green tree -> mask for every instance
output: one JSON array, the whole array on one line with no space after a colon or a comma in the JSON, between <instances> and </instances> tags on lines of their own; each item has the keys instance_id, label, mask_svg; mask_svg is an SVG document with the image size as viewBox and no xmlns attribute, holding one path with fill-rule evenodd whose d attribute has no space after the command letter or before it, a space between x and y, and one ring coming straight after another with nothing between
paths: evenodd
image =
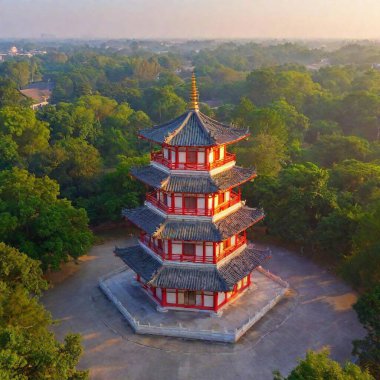
<instances>
[{"instance_id":1,"label":"green tree","mask_svg":"<svg viewBox=\"0 0 380 380\"><path fill-rule=\"evenodd\" d=\"M145 91L145 111L155 122L160 123L171 119L178 116L186 110L186 102L176 94L171 86L166 86L161 88L155 87L150 88Z\"/></svg>"},{"instance_id":2,"label":"green tree","mask_svg":"<svg viewBox=\"0 0 380 380\"><path fill-rule=\"evenodd\" d=\"M340 127L336 122L329 120L317 120L312 123L310 127L307 131L305 137L305 141L308 143L313 144L321 138L322 136L341 135L342 131Z\"/></svg>"},{"instance_id":3,"label":"green tree","mask_svg":"<svg viewBox=\"0 0 380 380\"><path fill-rule=\"evenodd\" d=\"M301 113L298 112L296 108L288 103L284 100L280 100L273 103L272 108L278 112L285 124L289 137L289 141L298 140L302 141L305 133L309 127L309 121L307 117Z\"/></svg>"},{"instance_id":4,"label":"green tree","mask_svg":"<svg viewBox=\"0 0 380 380\"><path fill-rule=\"evenodd\" d=\"M4 155L1 159L3 167L6 166L6 157L10 157L12 164L16 162L22 165L27 166L31 159L36 153L40 153L47 149L49 145L49 141L50 132L47 124L38 120L35 115L34 111L28 108L16 107L7 106L0 109L0 141L3 140L0 148Z\"/></svg>"},{"instance_id":5,"label":"green tree","mask_svg":"<svg viewBox=\"0 0 380 380\"><path fill-rule=\"evenodd\" d=\"M327 171L311 163L305 163L303 164L293 164L286 167L280 172L278 178L259 177L255 182L253 197L254 201L263 206L267 214L266 221L270 232L286 240L306 244L310 243L317 227L323 217L327 216L337 207L336 200L336 196L328 187L328 180L329 176Z\"/></svg>"},{"instance_id":6,"label":"green tree","mask_svg":"<svg viewBox=\"0 0 380 380\"><path fill-rule=\"evenodd\" d=\"M329 67L324 67L318 70L313 76L314 81L318 82L323 88L329 90L335 95L339 95L348 91L351 89L352 82L354 79L355 74L355 70L349 66L345 67L337 66L327 66Z\"/></svg>"},{"instance_id":7,"label":"green tree","mask_svg":"<svg viewBox=\"0 0 380 380\"><path fill-rule=\"evenodd\" d=\"M9 106L15 106L23 104L28 105L29 101L23 96L21 94L17 89L15 83L8 79L0 77L0 107Z\"/></svg>"},{"instance_id":8,"label":"green tree","mask_svg":"<svg viewBox=\"0 0 380 380\"><path fill-rule=\"evenodd\" d=\"M329 358L329 351L325 349L319 352L308 351L305 359L299 360L298 364L287 377L283 377L278 371L274 373L274 380L315 380L319 379L330 380L376 380L366 371L362 371L359 367L352 363L348 362L342 367L339 363Z\"/></svg>"},{"instance_id":9,"label":"green tree","mask_svg":"<svg viewBox=\"0 0 380 380\"><path fill-rule=\"evenodd\" d=\"M101 190L96 195L78 200L78 201L88 212L90 218L93 223L99 223L111 220L121 220L121 208L130 208L137 207L142 201L146 192L146 188L138 181L131 178L130 173L131 168L138 166L145 165L149 162L148 155L141 157L119 157L120 161L116 168L116 170L105 174L100 181L99 187Z\"/></svg>"},{"instance_id":10,"label":"green tree","mask_svg":"<svg viewBox=\"0 0 380 380\"><path fill-rule=\"evenodd\" d=\"M91 193L91 188L100 174L102 164L100 155L97 149L85 141L79 138L67 138L57 142L52 146L44 160L41 160L42 168L38 168L41 172L56 180L62 188L62 193L66 196L71 198Z\"/></svg>"},{"instance_id":11,"label":"green tree","mask_svg":"<svg viewBox=\"0 0 380 380\"><path fill-rule=\"evenodd\" d=\"M252 142L248 148L237 148L236 151L239 164L240 163L244 166L254 166L260 175L269 176L276 176L280 171L284 162L288 157L286 151L286 147L283 141L275 135L261 133L254 137Z\"/></svg>"},{"instance_id":12,"label":"green tree","mask_svg":"<svg viewBox=\"0 0 380 380\"><path fill-rule=\"evenodd\" d=\"M380 98L375 94L364 91L351 93L344 97L338 105L336 119L341 126L345 134L355 134L359 136L367 138L369 140L380 140Z\"/></svg>"},{"instance_id":13,"label":"green tree","mask_svg":"<svg viewBox=\"0 0 380 380\"><path fill-rule=\"evenodd\" d=\"M331 167L333 164L338 163L346 159L351 159L364 160L370 152L370 147L368 141L355 136L345 136L332 135L328 136L322 136L309 150L307 156L310 159L314 162L324 167Z\"/></svg>"},{"instance_id":14,"label":"green tree","mask_svg":"<svg viewBox=\"0 0 380 380\"><path fill-rule=\"evenodd\" d=\"M380 283L380 203L374 203L367 212L361 214L359 221L358 227L353 237L353 243L354 247L352 253L348 256L343 264L342 270L345 278L358 288L368 290Z\"/></svg>"},{"instance_id":15,"label":"green tree","mask_svg":"<svg viewBox=\"0 0 380 380\"><path fill-rule=\"evenodd\" d=\"M367 336L361 340L356 340L352 343L354 344L353 354L358 356L362 367L368 369L375 378L380 378L380 284L361 296L357 302L353 307L357 314L360 321L367 331Z\"/></svg>"},{"instance_id":16,"label":"green tree","mask_svg":"<svg viewBox=\"0 0 380 380\"><path fill-rule=\"evenodd\" d=\"M337 208L327 215L321 218L320 222L319 222L314 235L314 238L324 252L328 253L327 257L331 260L338 262L351 253L353 246L352 236L354 235L358 226L358 220L360 217L360 208L356 207L352 207L351 209L343 208Z\"/></svg>"},{"instance_id":17,"label":"green tree","mask_svg":"<svg viewBox=\"0 0 380 380\"><path fill-rule=\"evenodd\" d=\"M28 84L30 79L31 74L29 62L25 61L16 62L12 61L5 61L0 67L0 73L6 77L13 81L17 84L18 88L20 88Z\"/></svg>"},{"instance_id":18,"label":"green tree","mask_svg":"<svg viewBox=\"0 0 380 380\"><path fill-rule=\"evenodd\" d=\"M345 160L335 165L334 165L330 172L330 185L335 188L341 193L349 194L353 202L365 207L376 201L380 196L380 165L373 163L362 162L357 160Z\"/></svg>"},{"instance_id":19,"label":"green tree","mask_svg":"<svg viewBox=\"0 0 380 380\"><path fill-rule=\"evenodd\" d=\"M66 261L70 257L76 258L84 254L92 244L92 234L87 227L88 223L86 212L82 209L75 209L67 199L58 199L59 193L59 187L56 182L46 177L38 178L24 170L15 169L0 172L0 240L13 245L19 248L33 258L41 260L44 269L51 267L57 269L62 261Z\"/></svg>"},{"instance_id":20,"label":"green tree","mask_svg":"<svg viewBox=\"0 0 380 380\"><path fill-rule=\"evenodd\" d=\"M42 279L42 272L37 261L31 259L17 250L0 242L0 378L6 380L18 379L23 380L42 380L46 379L63 380L84 380L88 378L88 371L77 371L76 366L82 353L81 340L78 334L69 334L64 339L64 343L58 342L50 330L52 323L51 316L38 301L38 297L48 284Z\"/></svg>"}]
</instances>

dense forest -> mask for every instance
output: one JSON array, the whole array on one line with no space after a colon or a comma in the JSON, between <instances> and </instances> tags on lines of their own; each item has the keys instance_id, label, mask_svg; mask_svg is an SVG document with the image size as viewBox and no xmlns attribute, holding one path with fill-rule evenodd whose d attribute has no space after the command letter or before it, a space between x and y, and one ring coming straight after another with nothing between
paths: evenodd
<instances>
[{"instance_id":1,"label":"dense forest","mask_svg":"<svg viewBox=\"0 0 380 380\"><path fill-rule=\"evenodd\" d=\"M202 112L221 121L250 128L251 137L234 148L240 165L256 167L259 175L253 184L244 187L243 193L250 204L265 208L266 216L264 223L269 239L292 245L298 252L333 270L363 294L356 307L360 319L369 333L365 340L354 343L354 351L362 365L375 376L380 376L380 322L380 251L380 73L376 65L380 60L380 44L349 44L330 49L291 43L277 44L235 43L206 44L199 49L194 42L178 46L152 47L133 41L121 46L101 43L97 46L66 44L46 48L48 54L27 58L12 57L0 64L0 241L4 242L0 249L5 258L0 264L0 271L7 275L1 279L0 314L0 356L9 353L9 373L16 374L25 359L21 348L34 339L20 327L29 321L14 319L7 308L17 297L29 307L31 319L36 314L47 340L39 348L51 359L42 364L34 357L36 365L30 378L42 378L39 371L51 371L56 359L65 367L50 378L69 379L85 378L87 374L74 370L81 350L78 336L69 336L61 347L47 331L52 318L38 304L38 295L47 286L41 279L42 270L57 270L62 263L85 254L94 241L90 227L121 219L121 207L134 207L142 202L146 190L129 176L130 167L147 163L151 146L136 137L138 130L176 117L186 110L191 69L194 65L197 74ZM30 107L31 101L20 94L19 89L34 80L48 81L54 84L51 104L35 112ZM349 367L347 371L360 371Z\"/></svg>"}]
</instances>

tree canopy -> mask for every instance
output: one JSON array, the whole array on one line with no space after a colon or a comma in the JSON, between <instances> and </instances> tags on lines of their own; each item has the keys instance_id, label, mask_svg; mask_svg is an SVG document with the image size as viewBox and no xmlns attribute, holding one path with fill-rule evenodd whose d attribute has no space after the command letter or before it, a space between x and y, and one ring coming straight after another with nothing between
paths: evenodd
<instances>
[{"instance_id":1,"label":"tree canopy","mask_svg":"<svg viewBox=\"0 0 380 380\"><path fill-rule=\"evenodd\" d=\"M92 242L92 235L88 228L88 219L84 209L75 209L69 200L58 198L59 192L59 187L56 182L46 177L38 178L24 170L16 168L0 172L0 240L19 248L33 258L41 260L43 267L58 268L61 262L66 261L70 257L76 258L86 253Z\"/></svg>"},{"instance_id":2,"label":"tree canopy","mask_svg":"<svg viewBox=\"0 0 380 380\"><path fill-rule=\"evenodd\" d=\"M59 380L84 380L88 378L88 371L80 371L76 369L82 350L79 336L75 334L70 334L65 337L63 343L57 341L50 329L53 322L51 316L38 301L38 295L48 286L42 278L42 273L39 262L31 259L17 250L0 242L0 375L0 379L11 380L17 379L24 380L54 379Z\"/></svg>"}]
</instances>

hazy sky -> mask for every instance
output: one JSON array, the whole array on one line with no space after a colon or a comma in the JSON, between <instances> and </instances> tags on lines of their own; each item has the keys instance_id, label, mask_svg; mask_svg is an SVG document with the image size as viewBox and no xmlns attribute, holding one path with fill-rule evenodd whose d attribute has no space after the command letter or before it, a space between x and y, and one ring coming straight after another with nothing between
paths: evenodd
<instances>
[{"instance_id":1,"label":"hazy sky","mask_svg":"<svg viewBox=\"0 0 380 380\"><path fill-rule=\"evenodd\" d=\"M39 37L43 34L52 34L58 37L153 38L245 38L263 37L286 38L380 38L380 0L195 0L0 0L0 37Z\"/></svg>"}]
</instances>

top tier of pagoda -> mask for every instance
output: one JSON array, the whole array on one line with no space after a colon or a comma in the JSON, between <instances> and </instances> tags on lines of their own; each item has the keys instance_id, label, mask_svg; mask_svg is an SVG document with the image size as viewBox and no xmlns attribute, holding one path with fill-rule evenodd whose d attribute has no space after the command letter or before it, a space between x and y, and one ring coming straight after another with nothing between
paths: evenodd
<instances>
[{"instance_id":1,"label":"top tier of pagoda","mask_svg":"<svg viewBox=\"0 0 380 380\"><path fill-rule=\"evenodd\" d=\"M155 189L152 193L147 194L146 204L153 207L169 216L174 215L212 217L214 220L242 207L241 192L232 190L255 177L257 172L252 168L244 168L236 166L235 155L227 152L226 145L244 138L248 136L248 131L220 123L201 113L198 106L198 94L193 73L189 108L187 112L175 119L165 124L141 131L139 136L161 145L161 151L151 152L151 165L132 169L131 174L138 180Z\"/></svg>"},{"instance_id":2,"label":"top tier of pagoda","mask_svg":"<svg viewBox=\"0 0 380 380\"><path fill-rule=\"evenodd\" d=\"M190 98L189 110L175 119L163 124L147 129L140 131L139 136L144 139L159 144L164 148L161 152L152 152L152 161L157 162L173 170L187 170L208 171L213 169L235 161L235 155L226 152L225 146L246 138L249 134L247 129L242 129L221 123L211 118L200 112L198 104L198 92L196 87L195 76L193 72L192 81L192 87Z\"/></svg>"}]
</instances>

